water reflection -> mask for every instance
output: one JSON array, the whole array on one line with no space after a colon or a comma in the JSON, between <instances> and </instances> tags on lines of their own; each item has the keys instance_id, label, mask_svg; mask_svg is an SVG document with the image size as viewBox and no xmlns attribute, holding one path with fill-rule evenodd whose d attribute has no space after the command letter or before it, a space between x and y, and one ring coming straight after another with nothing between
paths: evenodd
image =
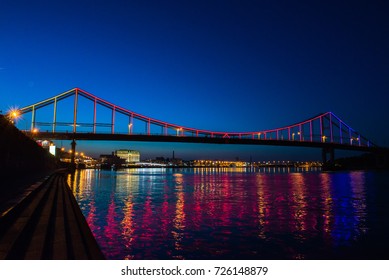
<instances>
[{"instance_id":1,"label":"water reflection","mask_svg":"<svg viewBox=\"0 0 389 280\"><path fill-rule=\"evenodd\" d=\"M123 244L126 248L128 251L132 247L134 240L135 227L136 227L134 220L134 209L133 196L134 195L130 194L124 203L123 212L124 216L121 222L123 240ZM133 255L126 255L125 254L124 259L133 259Z\"/></svg>"},{"instance_id":2,"label":"water reflection","mask_svg":"<svg viewBox=\"0 0 389 280\"><path fill-rule=\"evenodd\" d=\"M304 231L308 230L312 227L311 219L312 221L312 216L310 211L308 211L307 192L303 173L293 173L289 175L289 182L292 187L290 189L290 193L292 205L292 209L290 210L292 219L292 227L293 232L297 233L299 239L305 239Z\"/></svg>"},{"instance_id":3,"label":"water reflection","mask_svg":"<svg viewBox=\"0 0 389 280\"><path fill-rule=\"evenodd\" d=\"M258 223L258 235L261 239L265 239L266 237L265 232L265 228L268 223L267 219L266 218L266 214L267 206L265 200L266 195L264 186L266 183L266 176L261 175L257 175L256 178L257 192L258 202L258 213L257 217Z\"/></svg>"},{"instance_id":4,"label":"water reflection","mask_svg":"<svg viewBox=\"0 0 389 280\"><path fill-rule=\"evenodd\" d=\"M355 220L357 224L355 228L361 232L356 235L367 233L368 228L367 227L367 205L366 198L365 177L365 173L358 171L360 172L354 172L350 173L350 181L353 193L353 205Z\"/></svg>"},{"instance_id":5,"label":"water reflection","mask_svg":"<svg viewBox=\"0 0 389 280\"><path fill-rule=\"evenodd\" d=\"M184 236L185 226L185 215L184 208L185 202L183 182L183 174L173 174L175 185L176 198L175 215L173 221L173 227L172 234L175 241L175 251L182 251L182 240ZM181 255L176 258L183 258Z\"/></svg>"},{"instance_id":6,"label":"water reflection","mask_svg":"<svg viewBox=\"0 0 389 280\"><path fill-rule=\"evenodd\" d=\"M98 242L109 259L265 259L336 258L338 251L353 247L358 241L369 234L368 205L366 189L367 182L364 172L336 173L307 172L291 173L286 170L236 169L197 168L180 170L162 169L131 169L117 172L94 170L77 170L74 175L69 175L68 182Z\"/></svg>"}]
</instances>

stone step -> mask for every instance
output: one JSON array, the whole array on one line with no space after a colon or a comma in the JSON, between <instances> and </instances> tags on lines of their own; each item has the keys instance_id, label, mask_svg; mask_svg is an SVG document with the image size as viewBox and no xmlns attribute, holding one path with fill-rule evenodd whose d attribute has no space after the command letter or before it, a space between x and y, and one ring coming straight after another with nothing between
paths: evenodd
<instances>
[{"instance_id":1,"label":"stone step","mask_svg":"<svg viewBox=\"0 0 389 280\"><path fill-rule=\"evenodd\" d=\"M56 213L56 217L54 227L54 232L52 248L52 259L59 260L70 259L70 251L68 247L69 242L68 238L67 227L65 217L65 195L66 195L64 187L65 182L63 178L59 178L58 189L57 204Z\"/></svg>"},{"instance_id":2,"label":"stone step","mask_svg":"<svg viewBox=\"0 0 389 280\"><path fill-rule=\"evenodd\" d=\"M36 192L35 190L28 199L28 203L22 203L16 207L19 211L11 211L6 215L0 219L0 225L3 233L0 237L0 259L76 259L80 260L87 259L105 259L66 181L65 175L62 171L49 177Z\"/></svg>"},{"instance_id":3,"label":"stone step","mask_svg":"<svg viewBox=\"0 0 389 280\"><path fill-rule=\"evenodd\" d=\"M31 238L29 243L26 248L24 259L32 260L37 259L51 259L50 249L48 245L52 237L51 233L53 226L53 221L56 215L55 210L57 204L57 200L56 198L58 190L57 183L58 185L58 176L55 176L53 181L49 188L48 193L47 199L39 216L34 221L34 227L29 234Z\"/></svg>"},{"instance_id":4,"label":"stone step","mask_svg":"<svg viewBox=\"0 0 389 280\"><path fill-rule=\"evenodd\" d=\"M15 210L9 213L10 217L4 216L1 222L2 232L0 239L0 259L4 259L8 258L12 259L16 259L20 258L20 253L23 252L24 247L34 223L34 219L39 216L43 206L53 179L54 181L54 176L50 176L47 181L42 184L38 190L30 194L32 197L27 198L27 202L23 201Z\"/></svg>"}]
</instances>

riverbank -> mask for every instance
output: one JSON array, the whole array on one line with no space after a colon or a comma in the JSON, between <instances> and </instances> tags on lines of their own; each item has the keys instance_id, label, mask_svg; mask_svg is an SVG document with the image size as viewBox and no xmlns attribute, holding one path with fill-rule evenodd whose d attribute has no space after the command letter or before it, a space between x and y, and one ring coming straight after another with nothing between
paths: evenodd
<instances>
[{"instance_id":1,"label":"riverbank","mask_svg":"<svg viewBox=\"0 0 389 280\"><path fill-rule=\"evenodd\" d=\"M58 160L34 141L16 128L11 121L4 116L0 114L0 246L0 259L104 259L95 239L66 181L67 169L58 170L60 165Z\"/></svg>"}]
</instances>

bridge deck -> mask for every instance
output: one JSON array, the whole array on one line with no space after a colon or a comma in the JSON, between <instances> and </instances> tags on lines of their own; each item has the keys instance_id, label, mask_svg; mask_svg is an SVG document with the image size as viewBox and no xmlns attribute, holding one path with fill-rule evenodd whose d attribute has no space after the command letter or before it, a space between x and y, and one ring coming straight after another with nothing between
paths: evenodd
<instances>
[{"instance_id":1,"label":"bridge deck","mask_svg":"<svg viewBox=\"0 0 389 280\"><path fill-rule=\"evenodd\" d=\"M49 177L46 181L31 186L26 196L13 207L1 215L0 220L0 259L105 259L100 250L72 193L67 185L64 172L57 172Z\"/></svg>"},{"instance_id":2,"label":"bridge deck","mask_svg":"<svg viewBox=\"0 0 389 280\"><path fill-rule=\"evenodd\" d=\"M262 145L294 147L328 148L331 148L343 150L348 150L370 152L378 152L382 150L382 148L374 146L366 146L352 145L328 142L300 141L270 139L264 140L265 139L235 138L209 137L183 136L159 135L131 134L93 133L88 133L44 132L42 131L37 133L27 132L25 133L34 139L69 140L88 140L111 141L128 141L151 142L166 142L189 143L225 144L248 145Z\"/></svg>"}]
</instances>

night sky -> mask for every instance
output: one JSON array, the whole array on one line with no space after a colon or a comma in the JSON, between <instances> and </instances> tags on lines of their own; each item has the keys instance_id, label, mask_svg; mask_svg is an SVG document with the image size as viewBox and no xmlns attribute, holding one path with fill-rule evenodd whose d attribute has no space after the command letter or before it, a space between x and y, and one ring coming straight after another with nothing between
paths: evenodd
<instances>
[{"instance_id":1,"label":"night sky","mask_svg":"<svg viewBox=\"0 0 389 280\"><path fill-rule=\"evenodd\" d=\"M389 7L386 1L185 1L68 1L36 1L0 0L0 109L4 113L12 106L26 106L76 87L80 88L122 107L153 118L189 127L220 131L255 131L279 127L298 122L327 111L332 111L352 127L378 145L389 146L388 110L389 68ZM171 157L173 149L177 157L189 158L252 159L258 160L277 159L320 159L320 150L270 147L202 145L122 142L78 142L78 148L94 155L121 148L138 149L144 158L159 156Z\"/></svg>"}]
</instances>

